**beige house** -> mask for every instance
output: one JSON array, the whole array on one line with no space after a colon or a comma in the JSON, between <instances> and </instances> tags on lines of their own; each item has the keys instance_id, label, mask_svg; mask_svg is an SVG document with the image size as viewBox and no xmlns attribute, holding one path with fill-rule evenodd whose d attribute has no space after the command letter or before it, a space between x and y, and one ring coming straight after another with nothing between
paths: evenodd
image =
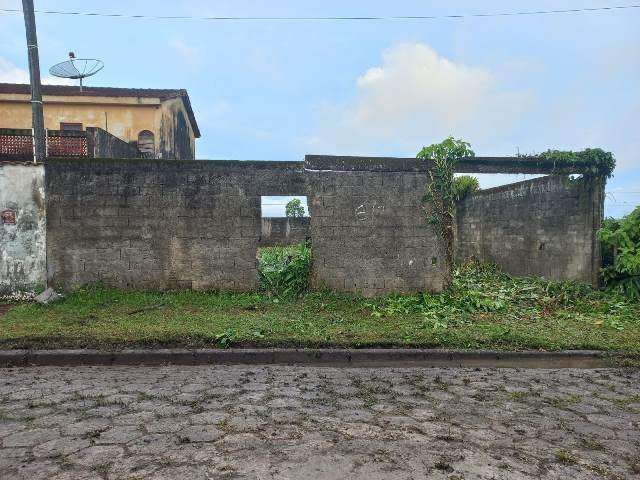
<instances>
[{"instance_id":1,"label":"beige house","mask_svg":"<svg viewBox=\"0 0 640 480\"><path fill-rule=\"evenodd\" d=\"M52 130L83 130L88 127L98 127L129 143L134 143L145 156L166 159L190 160L195 158L195 140L200 134L187 92L180 89L143 89L100 87L84 87L82 91L76 86L42 85L45 128ZM25 84L0 83L0 129L31 129L30 86Z\"/></svg>"}]
</instances>

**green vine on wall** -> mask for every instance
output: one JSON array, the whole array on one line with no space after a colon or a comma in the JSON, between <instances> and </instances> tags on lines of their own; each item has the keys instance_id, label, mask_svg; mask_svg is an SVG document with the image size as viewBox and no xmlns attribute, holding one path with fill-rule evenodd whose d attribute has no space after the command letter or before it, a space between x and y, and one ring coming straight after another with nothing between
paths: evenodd
<instances>
[{"instance_id":1,"label":"green vine on wall","mask_svg":"<svg viewBox=\"0 0 640 480\"><path fill-rule=\"evenodd\" d=\"M476 156L469 143L449 137L440 143L425 147L417 154L417 158L433 162L428 171L430 179L426 187L424 198L424 206L428 222L438 228L445 244L445 258L446 284L450 284L453 269L454 223L455 208L458 195L454 175L456 163L460 159Z\"/></svg>"},{"instance_id":2,"label":"green vine on wall","mask_svg":"<svg viewBox=\"0 0 640 480\"><path fill-rule=\"evenodd\" d=\"M554 173L566 173L577 167L584 169L586 173L596 176L601 176L605 178L610 178L615 168L616 162L611 152L606 152L599 148L589 148L578 152L571 151L549 150L538 155L541 160L553 162L554 166Z\"/></svg>"}]
</instances>

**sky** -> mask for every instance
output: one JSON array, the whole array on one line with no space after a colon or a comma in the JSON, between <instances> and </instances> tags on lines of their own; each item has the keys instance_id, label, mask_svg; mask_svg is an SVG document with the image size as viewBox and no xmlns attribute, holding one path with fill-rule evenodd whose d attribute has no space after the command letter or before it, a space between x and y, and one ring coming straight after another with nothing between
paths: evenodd
<instances>
[{"instance_id":1,"label":"sky","mask_svg":"<svg viewBox=\"0 0 640 480\"><path fill-rule=\"evenodd\" d=\"M86 81L88 85L151 88L187 88L203 137L196 142L198 159L302 160L306 154L413 156L423 147L451 135L470 142L477 155L509 155L557 149L579 150L594 146L613 152L618 162L615 176L607 183L606 215L619 217L631 211L640 201L640 8L624 10L568 14L421 20L345 21L224 21L131 19L37 14L37 25L42 72L47 82L55 81L44 73L72 50L80 57L101 58L105 63L104 71ZM441 15L600 7L626 4L624 0L522 0L514 1L332 0L121 1L35 0L36 9L127 14L206 16L370 16ZM21 15L0 13L0 81L28 82L24 26ZM483 188L523 179L525 175L481 176ZM0 0L0 8L21 8L20 0ZM266 199L265 204L277 203L277 199ZM275 213L283 208L267 206Z\"/></svg>"}]
</instances>

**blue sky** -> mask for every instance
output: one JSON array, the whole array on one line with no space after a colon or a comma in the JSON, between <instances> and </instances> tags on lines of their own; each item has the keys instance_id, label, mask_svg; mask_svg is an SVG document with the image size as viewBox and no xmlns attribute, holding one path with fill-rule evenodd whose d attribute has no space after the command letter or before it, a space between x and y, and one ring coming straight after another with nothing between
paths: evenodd
<instances>
[{"instance_id":1,"label":"blue sky","mask_svg":"<svg viewBox=\"0 0 640 480\"><path fill-rule=\"evenodd\" d=\"M640 202L640 9L611 12L449 20L351 22L341 21L258 21L224 22L117 19L37 15L42 71L74 51L80 56L101 58L107 66L88 84L113 86L187 88L203 135L197 146L199 158L300 160L307 153L413 156L423 145L435 142L450 134L470 141L478 155L504 155L539 152L549 148L570 149L600 147L613 152L619 162L615 177L608 184L606 214L620 217ZM440 15L503 11L597 7L623 4L620 0L425 1L329 0L305 1L121 1L35 0L37 9L45 9L165 15L278 16ZM27 65L22 16L0 14L0 82L25 79ZM481 178L484 187L519 179L523 176ZM21 8L20 0L0 0L0 8Z\"/></svg>"}]
</instances>

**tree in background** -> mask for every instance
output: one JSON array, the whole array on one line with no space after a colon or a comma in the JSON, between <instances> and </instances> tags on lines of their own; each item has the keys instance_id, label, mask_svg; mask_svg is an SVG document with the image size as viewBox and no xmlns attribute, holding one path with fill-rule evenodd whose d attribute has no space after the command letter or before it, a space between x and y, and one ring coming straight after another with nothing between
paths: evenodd
<instances>
[{"instance_id":1,"label":"tree in background","mask_svg":"<svg viewBox=\"0 0 640 480\"><path fill-rule=\"evenodd\" d=\"M293 199L286 204L286 218L299 218L304 217L305 212L304 208L300 199Z\"/></svg>"},{"instance_id":2,"label":"tree in background","mask_svg":"<svg viewBox=\"0 0 640 480\"><path fill-rule=\"evenodd\" d=\"M634 209L631 213L621 219L606 219L598 235L602 245L603 257L603 277L606 287L620 291L634 299L640 299L640 206Z\"/></svg>"}]
</instances>

